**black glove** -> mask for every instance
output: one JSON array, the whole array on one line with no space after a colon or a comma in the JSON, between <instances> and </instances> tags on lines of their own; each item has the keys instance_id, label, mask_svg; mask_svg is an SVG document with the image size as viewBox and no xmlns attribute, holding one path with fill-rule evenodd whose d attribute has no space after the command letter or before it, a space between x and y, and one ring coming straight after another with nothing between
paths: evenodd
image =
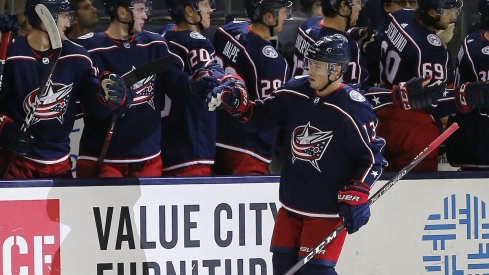
<instances>
[{"instance_id":1,"label":"black glove","mask_svg":"<svg viewBox=\"0 0 489 275\"><path fill-rule=\"evenodd\" d=\"M445 84L438 82L436 82L428 86L425 85L430 81L431 77L429 76L422 77L414 77L408 81L399 83L399 85L395 85L392 90L392 100L394 104L399 104L401 108L405 110L426 108L435 103L442 97L445 90Z\"/></svg>"},{"instance_id":2,"label":"black glove","mask_svg":"<svg viewBox=\"0 0 489 275\"><path fill-rule=\"evenodd\" d=\"M458 107L461 112L466 112L471 110L474 108L485 108L489 107L489 83L477 82L472 82L470 83L466 83L462 85L455 91L456 95L456 102Z\"/></svg>"},{"instance_id":3,"label":"black glove","mask_svg":"<svg viewBox=\"0 0 489 275\"><path fill-rule=\"evenodd\" d=\"M119 75L115 74L105 74L102 81L102 85L104 93L104 100L112 109L122 113L131 106L133 100L136 95L132 89L126 87L124 81Z\"/></svg>"},{"instance_id":4,"label":"black glove","mask_svg":"<svg viewBox=\"0 0 489 275\"><path fill-rule=\"evenodd\" d=\"M350 234L354 233L357 231L369 221L370 215L370 211L368 199L370 188L367 184L360 182L355 182L351 184L346 186L338 192L339 214L344 220L346 230Z\"/></svg>"},{"instance_id":5,"label":"black glove","mask_svg":"<svg viewBox=\"0 0 489 275\"><path fill-rule=\"evenodd\" d=\"M3 33L10 32L14 32L12 33L16 34L19 28L18 20L16 15L7 15L7 14L2 17L0 17L0 31Z\"/></svg>"},{"instance_id":6,"label":"black glove","mask_svg":"<svg viewBox=\"0 0 489 275\"><path fill-rule=\"evenodd\" d=\"M29 132L25 132L21 130L21 124L16 123L8 117L4 116L0 116L1 123L0 136L0 146L9 151L13 153L18 155L25 156L32 148L34 144L35 140L33 136Z\"/></svg>"}]
</instances>

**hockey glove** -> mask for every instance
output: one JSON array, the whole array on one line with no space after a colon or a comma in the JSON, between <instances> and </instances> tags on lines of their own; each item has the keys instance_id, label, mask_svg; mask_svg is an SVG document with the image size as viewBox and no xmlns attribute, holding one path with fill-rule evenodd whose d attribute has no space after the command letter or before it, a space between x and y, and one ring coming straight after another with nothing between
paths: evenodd
<instances>
[{"instance_id":1,"label":"hockey glove","mask_svg":"<svg viewBox=\"0 0 489 275\"><path fill-rule=\"evenodd\" d=\"M199 96L201 96L205 98L213 89L219 85L219 81L214 77L212 71L205 68L201 68L194 72L191 77L191 89L193 93Z\"/></svg>"},{"instance_id":2,"label":"hockey glove","mask_svg":"<svg viewBox=\"0 0 489 275\"><path fill-rule=\"evenodd\" d=\"M475 108L480 108L480 107L484 108L489 107L489 83L475 82L467 83L462 85L455 91L456 97L456 102L458 109L462 112L467 112Z\"/></svg>"},{"instance_id":3,"label":"hockey glove","mask_svg":"<svg viewBox=\"0 0 489 275\"><path fill-rule=\"evenodd\" d=\"M231 75L227 75L221 80L221 84L217 87L213 89L211 93L209 93L207 98L208 106L209 111L213 111L217 108L228 111L232 116L238 116L245 113L248 109L251 103L249 99L249 96L243 81L239 76Z\"/></svg>"},{"instance_id":4,"label":"hockey glove","mask_svg":"<svg viewBox=\"0 0 489 275\"><path fill-rule=\"evenodd\" d=\"M427 107L438 101L442 97L445 90L445 85L439 82L435 82L435 83L426 87L426 84L431 80L431 76L425 76L423 77L415 77L406 82L402 82L394 86L392 90L392 100L395 105L399 105L404 110L419 109Z\"/></svg>"},{"instance_id":5,"label":"hockey glove","mask_svg":"<svg viewBox=\"0 0 489 275\"><path fill-rule=\"evenodd\" d=\"M15 34L17 34L19 27L18 20L16 15L9 15L5 14L4 16L0 17L0 31L3 33L11 32Z\"/></svg>"},{"instance_id":6,"label":"hockey glove","mask_svg":"<svg viewBox=\"0 0 489 275\"><path fill-rule=\"evenodd\" d=\"M346 186L338 192L339 214L344 220L345 227L348 233L352 234L359 230L360 228L368 222L370 216L370 212L368 200L369 193L370 187L364 183L360 182L355 182L351 184Z\"/></svg>"},{"instance_id":7,"label":"hockey glove","mask_svg":"<svg viewBox=\"0 0 489 275\"><path fill-rule=\"evenodd\" d=\"M347 34L357 42L360 47L361 49L363 44L369 37L369 29L365 27L353 27L348 30L347 29Z\"/></svg>"},{"instance_id":8,"label":"hockey glove","mask_svg":"<svg viewBox=\"0 0 489 275\"><path fill-rule=\"evenodd\" d=\"M18 155L25 156L32 148L34 144L35 140L33 136L29 132L25 132L21 130L21 125L15 122L11 119L4 115L0 115L0 146L6 150Z\"/></svg>"},{"instance_id":9,"label":"hockey glove","mask_svg":"<svg viewBox=\"0 0 489 275\"><path fill-rule=\"evenodd\" d=\"M104 100L112 109L122 113L128 108L130 108L131 105L135 96L135 92L131 89L127 88L123 79L119 75L111 73L105 75L102 81L102 85L104 93Z\"/></svg>"}]
</instances>

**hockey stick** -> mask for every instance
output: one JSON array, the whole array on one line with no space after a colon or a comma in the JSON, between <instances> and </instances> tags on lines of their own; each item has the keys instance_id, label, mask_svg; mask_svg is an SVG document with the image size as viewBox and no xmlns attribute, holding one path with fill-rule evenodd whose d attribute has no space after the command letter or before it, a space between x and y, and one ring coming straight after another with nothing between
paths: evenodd
<instances>
[{"instance_id":1,"label":"hockey stick","mask_svg":"<svg viewBox=\"0 0 489 275\"><path fill-rule=\"evenodd\" d=\"M52 53L52 57L48 68L39 88L41 90L36 94L35 100L33 104L29 110L21 129L25 131L31 126L34 119L36 109L40 102L40 99L45 96L48 91L50 87L49 83L58 61L62 51L62 43L59 31L56 23L53 17L48 9L42 4L38 4L35 8L37 14L46 28L49 38L51 45Z\"/></svg>"},{"instance_id":2,"label":"hockey stick","mask_svg":"<svg viewBox=\"0 0 489 275\"><path fill-rule=\"evenodd\" d=\"M150 62L134 70L123 75L122 77L127 87L131 87L139 81L152 75L164 72L170 70L173 66L173 61L167 57L163 57ZM109 145L113 135L116 123L120 115L113 114L111 118L107 132L98 158L94 169L93 176L97 177L100 172L101 167L107 153Z\"/></svg>"},{"instance_id":3,"label":"hockey stick","mask_svg":"<svg viewBox=\"0 0 489 275\"><path fill-rule=\"evenodd\" d=\"M62 44L60 34L56 22L47 7L42 4L37 4L35 8L36 14L38 15L45 27L50 41L52 52L52 58L50 59L50 63L39 87L39 91L35 97L34 102L29 110L21 127L21 130L25 132L32 124L35 116L35 112L40 102L40 98L46 95L49 89L49 82L54 71L57 63L62 51ZM0 174L3 179L10 167L12 159L15 155L9 154L6 159L7 159L6 164Z\"/></svg>"},{"instance_id":4,"label":"hockey stick","mask_svg":"<svg viewBox=\"0 0 489 275\"><path fill-rule=\"evenodd\" d=\"M398 182L402 178L435 149L457 130L459 127L457 123L453 123L453 124L434 140L425 148L405 167L386 183L373 195L368 199L369 206L373 204L376 201ZM341 223L337 228L322 241L304 258L298 262L284 274L286 275L292 275L308 262L316 255L321 252L324 247L329 244L332 240L336 238L339 233L345 228L345 224Z\"/></svg>"}]
</instances>

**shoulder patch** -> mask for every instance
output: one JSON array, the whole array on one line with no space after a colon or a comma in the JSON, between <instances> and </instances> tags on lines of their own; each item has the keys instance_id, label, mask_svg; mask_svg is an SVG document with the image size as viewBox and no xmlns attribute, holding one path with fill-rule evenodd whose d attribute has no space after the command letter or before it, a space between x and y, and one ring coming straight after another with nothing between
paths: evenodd
<instances>
[{"instance_id":1,"label":"shoulder patch","mask_svg":"<svg viewBox=\"0 0 489 275\"><path fill-rule=\"evenodd\" d=\"M357 90L353 90L349 92L350 98L355 101L360 102L365 102L366 100L364 96L359 92Z\"/></svg>"},{"instance_id":2,"label":"shoulder patch","mask_svg":"<svg viewBox=\"0 0 489 275\"><path fill-rule=\"evenodd\" d=\"M194 39L206 40L204 39L206 39L201 33L193 31L193 32L190 33L190 37Z\"/></svg>"},{"instance_id":3,"label":"shoulder patch","mask_svg":"<svg viewBox=\"0 0 489 275\"><path fill-rule=\"evenodd\" d=\"M489 46L485 46L487 47L482 48L482 50L481 50L484 55L489 55Z\"/></svg>"},{"instance_id":4,"label":"shoulder patch","mask_svg":"<svg viewBox=\"0 0 489 275\"><path fill-rule=\"evenodd\" d=\"M95 33L91 32L89 33L88 33L84 35L77 38L78 39L88 39L94 36L94 34Z\"/></svg>"},{"instance_id":5,"label":"shoulder patch","mask_svg":"<svg viewBox=\"0 0 489 275\"><path fill-rule=\"evenodd\" d=\"M276 50L271 46L265 46L262 50L263 55L270 58L277 58L278 56L278 54Z\"/></svg>"},{"instance_id":6,"label":"shoulder patch","mask_svg":"<svg viewBox=\"0 0 489 275\"><path fill-rule=\"evenodd\" d=\"M441 46L442 44L442 43L439 37L435 34L429 34L427 37L428 42L432 45L435 46Z\"/></svg>"}]
</instances>

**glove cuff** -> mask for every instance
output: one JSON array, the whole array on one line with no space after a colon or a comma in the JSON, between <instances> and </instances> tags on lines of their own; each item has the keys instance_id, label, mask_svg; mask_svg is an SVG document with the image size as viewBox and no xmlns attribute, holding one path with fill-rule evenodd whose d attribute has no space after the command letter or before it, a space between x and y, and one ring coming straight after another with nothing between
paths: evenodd
<instances>
[{"instance_id":1,"label":"glove cuff","mask_svg":"<svg viewBox=\"0 0 489 275\"><path fill-rule=\"evenodd\" d=\"M464 83L466 84L462 84L459 88L455 90L455 104L457 108L460 112L465 113L470 112L472 109L469 105L467 101L467 95L465 90L468 83Z\"/></svg>"},{"instance_id":2,"label":"glove cuff","mask_svg":"<svg viewBox=\"0 0 489 275\"><path fill-rule=\"evenodd\" d=\"M394 104L395 105L399 106L404 110L408 110L412 109L411 104L409 101L409 97L408 93L407 84L406 82L402 82L398 84L400 85L394 85L392 91L392 100Z\"/></svg>"}]
</instances>

